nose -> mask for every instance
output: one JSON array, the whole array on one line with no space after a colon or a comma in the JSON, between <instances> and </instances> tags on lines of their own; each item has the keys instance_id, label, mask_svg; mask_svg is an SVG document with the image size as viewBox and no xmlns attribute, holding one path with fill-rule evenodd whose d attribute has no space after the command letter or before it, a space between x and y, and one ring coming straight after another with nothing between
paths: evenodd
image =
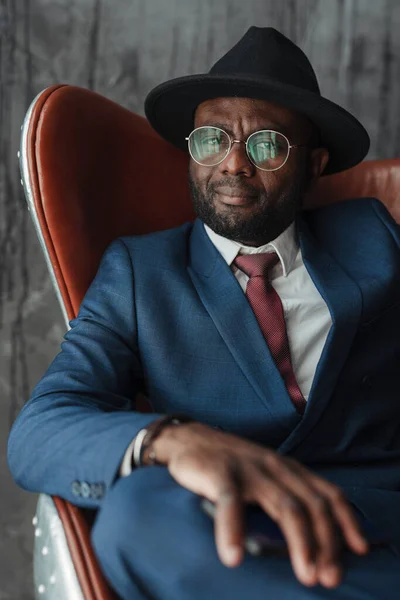
<instances>
[{"instance_id":1,"label":"nose","mask_svg":"<svg viewBox=\"0 0 400 600\"><path fill-rule=\"evenodd\" d=\"M249 159L246 152L246 147L245 143L237 140L234 140L230 151L226 158L219 164L219 169L222 174L239 175L250 177L254 174L254 166Z\"/></svg>"}]
</instances>

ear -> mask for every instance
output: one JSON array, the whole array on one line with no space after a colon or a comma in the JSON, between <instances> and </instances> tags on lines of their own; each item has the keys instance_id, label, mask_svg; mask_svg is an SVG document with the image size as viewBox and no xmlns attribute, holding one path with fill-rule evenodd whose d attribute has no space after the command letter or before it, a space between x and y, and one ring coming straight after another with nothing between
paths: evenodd
<instances>
[{"instance_id":1,"label":"ear","mask_svg":"<svg viewBox=\"0 0 400 600\"><path fill-rule=\"evenodd\" d=\"M328 162L329 158L329 151L323 147L312 149L309 160L310 175L308 187L307 191L309 191L315 184L323 172Z\"/></svg>"}]
</instances>

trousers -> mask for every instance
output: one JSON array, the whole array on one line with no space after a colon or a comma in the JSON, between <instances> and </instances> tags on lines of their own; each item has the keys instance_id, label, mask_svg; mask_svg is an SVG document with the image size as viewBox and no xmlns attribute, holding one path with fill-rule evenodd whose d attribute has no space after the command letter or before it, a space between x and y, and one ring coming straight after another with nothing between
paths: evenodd
<instances>
[{"instance_id":1,"label":"trousers","mask_svg":"<svg viewBox=\"0 0 400 600\"><path fill-rule=\"evenodd\" d=\"M178 485L164 467L148 467L133 472L130 476L118 480L105 498L104 503L98 513L92 532L93 546L106 577L115 591L124 600L312 600L320 599L347 600L397 600L400 596L400 559L390 547L375 549L365 556L357 556L346 552L343 558L345 571L343 582L334 590L318 586L307 588L297 581L287 558L255 557L247 556L239 568L229 569L220 562L216 551L211 520L201 511L199 497Z\"/></svg>"}]
</instances>

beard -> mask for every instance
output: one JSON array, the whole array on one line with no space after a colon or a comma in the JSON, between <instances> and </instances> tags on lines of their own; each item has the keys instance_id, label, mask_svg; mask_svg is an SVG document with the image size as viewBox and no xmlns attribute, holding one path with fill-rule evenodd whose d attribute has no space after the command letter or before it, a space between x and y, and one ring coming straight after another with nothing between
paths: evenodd
<instances>
[{"instance_id":1,"label":"beard","mask_svg":"<svg viewBox=\"0 0 400 600\"><path fill-rule=\"evenodd\" d=\"M246 183L242 179L239 183L231 177L224 177L216 183L210 183L204 193L189 171L189 184L193 205L197 216L216 233L231 240L247 245L261 246L275 239L295 220L301 209L308 179L306 171L304 167L297 175L291 178L290 183L278 191L261 191ZM251 213L234 206L224 206L222 211L217 210L216 187L230 187L246 195L252 195L254 208Z\"/></svg>"}]
</instances>

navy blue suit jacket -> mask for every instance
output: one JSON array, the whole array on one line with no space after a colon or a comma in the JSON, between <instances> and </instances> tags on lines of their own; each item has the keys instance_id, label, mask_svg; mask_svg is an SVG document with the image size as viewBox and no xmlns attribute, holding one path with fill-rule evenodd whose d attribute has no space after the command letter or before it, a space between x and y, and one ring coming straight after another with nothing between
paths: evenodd
<instances>
[{"instance_id":1,"label":"navy blue suit jacket","mask_svg":"<svg viewBox=\"0 0 400 600\"><path fill-rule=\"evenodd\" d=\"M233 274L208 237L200 221L151 235L120 238L110 245L58 355L38 385L14 425L9 441L9 464L15 480L25 488L63 497L81 506L98 507L117 475L122 457L136 432L156 416L134 412L135 393L144 387L156 414L179 412L275 448L293 456L342 487L363 513L394 535L400 546L400 230L381 202L373 199L358 199L302 214L297 223L304 264L329 308L333 322L315 376L303 419L296 413L248 302Z\"/></svg>"}]
</instances>

